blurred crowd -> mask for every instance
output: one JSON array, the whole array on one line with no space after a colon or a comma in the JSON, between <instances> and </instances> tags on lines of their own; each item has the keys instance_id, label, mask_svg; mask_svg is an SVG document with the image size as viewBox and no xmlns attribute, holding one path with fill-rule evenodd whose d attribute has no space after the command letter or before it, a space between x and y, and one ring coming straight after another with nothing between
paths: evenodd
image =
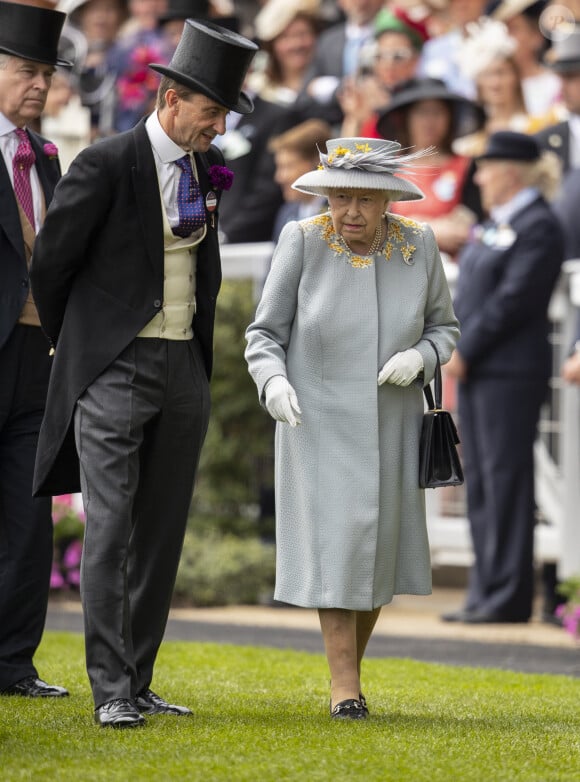
<instances>
[{"instance_id":1,"label":"blurred crowd","mask_svg":"<svg viewBox=\"0 0 580 782\"><path fill-rule=\"evenodd\" d=\"M220 223L224 242L275 241L285 220L314 214L322 207L319 200L291 190L290 182L314 164L327 138L339 136L385 137L399 140L405 148L426 149L424 173L415 175L426 200L396 206L406 216L430 221L442 252L454 260L484 212L474 174L473 159L483 151L490 132L507 129L534 135L560 159L567 192L578 193L576 168L580 167L580 58L578 28L580 0L394 0L103 0L35 0L68 13L61 44L62 56L74 62L73 71L57 71L42 121L42 131L57 143L64 169L83 146L129 128L153 109L159 76L147 64L170 62L186 18L207 19L253 39L261 46L245 86L255 101L255 112L245 116L229 114L227 134L216 139L235 175L233 189L222 205ZM572 32L571 67L553 68L554 50ZM580 253L571 226L569 258Z\"/></svg>"}]
</instances>

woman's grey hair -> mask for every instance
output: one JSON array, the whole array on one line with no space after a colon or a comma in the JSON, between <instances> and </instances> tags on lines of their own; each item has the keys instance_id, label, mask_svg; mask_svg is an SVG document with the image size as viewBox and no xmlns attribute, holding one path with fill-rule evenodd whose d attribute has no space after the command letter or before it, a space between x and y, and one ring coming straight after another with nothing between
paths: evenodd
<instances>
[{"instance_id":1,"label":"woman's grey hair","mask_svg":"<svg viewBox=\"0 0 580 782\"><path fill-rule=\"evenodd\" d=\"M327 198L338 192L359 190L362 192L373 192L378 194L388 201L391 201L397 194L391 190L382 190L374 188L360 188L352 187L338 188L330 187L325 189L324 196Z\"/></svg>"},{"instance_id":2,"label":"woman's grey hair","mask_svg":"<svg viewBox=\"0 0 580 782\"><path fill-rule=\"evenodd\" d=\"M5 69L9 59L10 55L6 53L2 52L0 52L0 69Z\"/></svg>"}]
</instances>

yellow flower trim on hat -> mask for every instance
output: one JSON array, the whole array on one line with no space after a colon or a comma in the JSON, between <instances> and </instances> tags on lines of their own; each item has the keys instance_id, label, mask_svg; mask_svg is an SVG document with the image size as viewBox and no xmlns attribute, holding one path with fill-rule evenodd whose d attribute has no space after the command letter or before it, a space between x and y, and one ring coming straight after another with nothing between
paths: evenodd
<instances>
[{"instance_id":1,"label":"yellow flower trim on hat","mask_svg":"<svg viewBox=\"0 0 580 782\"><path fill-rule=\"evenodd\" d=\"M346 260L356 269L370 268L374 264L373 256L363 256L353 253L339 236L335 232L330 213L326 213L311 218L303 223L305 229L313 230L318 227L321 231L321 237L326 243L330 250L338 256L346 256ZM386 242L380 254L384 257L387 262L391 261L393 251L398 248L405 264L413 265L413 256L417 248L414 244L406 242L401 226L409 227L414 234L421 235L424 229L420 223L405 217L389 214L388 219Z\"/></svg>"},{"instance_id":2,"label":"yellow flower trim on hat","mask_svg":"<svg viewBox=\"0 0 580 782\"><path fill-rule=\"evenodd\" d=\"M327 159L329 166L335 161L337 157L343 157L351 154L351 150L345 147L337 147L334 152L329 155Z\"/></svg>"},{"instance_id":3,"label":"yellow flower trim on hat","mask_svg":"<svg viewBox=\"0 0 580 782\"><path fill-rule=\"evenodd\" d=\"M346 147L338 147L331 153L327 157L327 164L331 165L335 162L337 158L349 157L356 154L357 152L366 154L372 152L371 146L367 143L363 144L355 144L355 150L352 150ZM324 166L319 166L319 168L324 168Z\"/></svg>"}]
</instances>

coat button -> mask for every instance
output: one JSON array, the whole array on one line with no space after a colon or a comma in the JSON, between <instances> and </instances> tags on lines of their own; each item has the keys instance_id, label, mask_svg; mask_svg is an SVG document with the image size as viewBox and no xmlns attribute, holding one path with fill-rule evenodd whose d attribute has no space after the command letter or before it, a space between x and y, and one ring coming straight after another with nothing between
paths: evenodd
<instances>
[{"instance_id":1,"label":"coat button","mask_svg":"<svg viewBox=\"0 0 580 782\"><path fill-rule=\"evenodd\" d=\"M22 279L21 282L21 286L24 287L28 287L28 283L29 284L27 279Z\"/></svg>"},{"instance_id":2,"label":"coat button","mask_svg":"<svg viewBox=\"0 0 580 782\"><path fill-rule=\"evenodd\" d=\"M157 299L154 302L154 307L156 308L160 308L162 304L161 300Z\"/></svg>"}]
</instances>

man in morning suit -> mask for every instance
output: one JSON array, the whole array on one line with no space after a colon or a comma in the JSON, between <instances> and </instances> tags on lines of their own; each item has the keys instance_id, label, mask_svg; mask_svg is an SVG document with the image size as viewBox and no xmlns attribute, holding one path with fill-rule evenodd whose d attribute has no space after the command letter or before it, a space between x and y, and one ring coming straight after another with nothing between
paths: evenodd
<instances>
[{"instance_id":1,"label":"man in morning suit","mask_svg":"<svg viewBox=\"0 0 580 782\"><path fill-rule=\"evenodd\" d=\"M562 98L569 116L563 121L547 127L538 133L536 137L542 148L551 150L561 159L565 175L572 169L580 168L580 23L564 40L556 42L546 57L547 63L560 77L562 86Z\"/></svg>"},{"instance_id":2,"label":"man in morning suit","mask_svg":"<svg viewBox=\"0 0 580 782\"><path fill-rule=\"evenodd\" d=\"M59 185L34 251L31 276L42 325L54 348L54 362L36 462L35 491L40 494L74 491L80 482L87 517L81 574L87 669L95 704L95 720L100 726L133 727L144 723L143 714L191 714L186 707L172 705L150 690L155 660L165 630L200 451L208 425L214 315L221 274L217 229L220 189L229 184L221 153L211 144L216 135L224 132L227 112L250 113L253 102L240 88L257 46L243 37L211 23L189 20L169 65L150 65L162 74L156 110L133 129L88 148L78 156Z\"/></svg>"},{"instance_id":3,"label":"man in morning suit","mask_svg":"<svg viewBox=\"0 0 580 782\"><path fill-rule=\"evenodd\" d=\"M549 338L548 305L563 262L564 238L558 219L546 201L559 184L559 163L551 153L542 154L538 143L531 137L511 131L498 131L490 136L485 153L477 159L475 180L481 191L483 205L493 219L476 228L474 238L459 255L459 273L454 303L462 334L445 372L458 379L458 414L463 451L468 513L474 555L465 607L460 611L442 617L447 620L469 623L526 622L531 618L534 592L534 538L535 516L534 477L534 445L541 406L547 395L553 360Z\"/></svg>"},{"instance_id":4,"label":"man in morning suit","mask_svg":"<svg viewBox=\"0 0 580 782\"><path fill-rule=\"evenodd\" d=\"M66 15L51 10L0 1L0 694L33 697L59 697L69 695L64 688L47 684L38 677L33 658L42 636L47 609L53 548L53 532L50 497L32 499L32 486L37 440L45 403L50 367L48 350L30 291L28 266L35 238L61 172L55 147L28 127L43 111L55 64L70 65L58 59L57 45Z\"/></svg>"}]
</instances>

